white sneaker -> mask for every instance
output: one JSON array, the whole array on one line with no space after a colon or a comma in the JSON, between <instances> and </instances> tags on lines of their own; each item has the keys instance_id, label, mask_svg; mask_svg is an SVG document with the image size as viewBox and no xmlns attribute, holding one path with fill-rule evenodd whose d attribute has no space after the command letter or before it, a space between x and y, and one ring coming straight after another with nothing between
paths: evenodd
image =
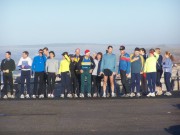
<instances>
[{"instance_id":1,"label":"white sneaker","mask_svg":"<svg viewBox=\"0 0 180 135\"><path fill-rule=\"evenodd\" d=\"M146 96L148 97L151 97L152 93L150 93Z\"/></svg>"},{"instance_id":2,"label":"white sneaker","mask_svg":"<svg viewBox=\"0 0 180 135\"><path fill-rule=\"evenodd\" d=\"M103 96L101 97L106 98L106 93L103 93Z\"/></svg>"},{"instance_id":3,"label":"white sneaker","mask_svg":"<svg viewBox=\"0 0 180 135\"><path fill-rule=\"evenodd\" d=\"M25 98L30 98L29 94L26 94Z\"/></svg>"},{"instance_id":4,"label":"white sneaker","mask_svg":"<svg viewBox=\"0 0 180 135\"><path fill-rule=\"evenodd\" d=\"M36 95L32 95L32 98L35 99L36 97Z\"/></svg>"},{"instance_id":5,"label":"white sneaker","mask_svg":"<svg viewBox=\"0 0 180 135\"><path fill-rule=\"evenodd\" d=\"M135 93L132 92L130 95L130 97L135 97Z\"/></svg>"},{"instance_id":6,"label":"white sneaker","mask_svg":"<svg viewBox=\"0 0 180 135\"><path fill-rule=\"evenodd\" d=\"M116 95L113 91L111 94L111 97L116 97Z\"/></svg>"},{"instance_id":7,"label":"white sneaker","mask_svg":"<svg viewBox=\"0 0 180 135\"><path fill-rule=\"evenodd\" d=\"M91 97L91 93L89 93L88 92L87 97Z\"/></svg>"},{"instance_id":8,"label":"white sneaker","mask_svg":"<svg viewBox=\"0 0 180 135\"><path fill-rule=\"evenodd\" d=\"M126 97L130 97L130 94L129 93L124 96Z\"/></svg>"},{"instance_id":9,"label":"white sneaker","mask_svg":"<svg viewBox=\"0 0 180 135\"><path fill-rule=\"evenodd\" d=\"M22 93L20 97L22 99L24 99L25 97Z\"/></svg>"},{"instance_id":10,"label":"white sneaker","mask_svg":"<svg viewBox=\"0 0 180 135\"><path fill-rule=\"evenodd\" d=\"M80 98L84 98L84 94L82 93L80 93Z\"/></svg>"},{"instance_id":11,"label":"white sneaker","mask_svg":"<svg viewBox=\"0 0 180 135\"><path fill-rule=\"evenodd\" d=\"M97 97L97 93L94 93L93 96L95 99Z\"/></svg>"},{"instance_id":12,"label":"white sneaker","mask_svg":"<svg viewBox=\"0 0 180 135\"><path fill-rule=\"evenodd\" d=\"M155 97L156 96L154 91L152 94L151 92L151 97Z\"/></svg>"},{"instance_id":13,"label":"white sneaker","mask_svg":"<svg viewBox=\"0 0 180 135\"><path fill-rule=\"evenodd\" d=\"M54 95L52 94L49 95L51 96L49 97L54 98Z\"/></svg>"},{"instance_id":14,"label":"white sneaker","mask_svg":"<svg viewBox=\"0 0 180 135\"><path fill-rule=\"evenodd\" d=\"M7 99L8 97L9 96L5 95L4 94L3 99Z\"/></svg>"},{"instance_id":15,"label":"white sneaker","mask_svg":"<svg viewBox=\"0 0 180 135\"><path fill-rule=\"evenodd\" d=\"M48 94L48 98L51 98L51 94Z\"/></svg>"},{"instance_id":16,"label":"white sneaker","mask_svg":"<svg viewBox=\"0 0 180 135\"><path fill-rule=\"evenodd\" d=\"M72 98L72 94L67 94L68 99L69 98Z\"/></svg>"},{"instance_id":17,"label":"white sneaker","mask_svg":"<svg viewBox=\"0 0 180 135\"><path fill-rule=\"evenodd\" d=\"M38 96L40 97L38 98L44 98L44 95L42 94Z\"/></svg>"},{"instance_id":18,"label":"white sneaker","mask_svg":"<svg viewBox=\"0 0 180 135\"><path fill-rule=\"evenodd\" d=\"M163 95L169 96L173 95L169 92L167 92Z\"/></svg>"},{"instance_id":19,"label":"white sneaker","mask_svg":"<svg viewBox=\"0 0 180 135\"><path fill-rule=\"evenodd\" d=\"M64 98L64 94L61 94L60 97L63 98Z\"/></svg>"},{"instance_id":20,"label":"white sneaker","mask_svg":"<svg viewBox=\"0 0 180 135\"><path fill-rule=\"evenodd\" d=\"M74 98L78 98L77 94L74 94Z\"/></svg>"},{"instance_id":21,"label":"white sneaker","mask_svg":"<svg viewBox=\"0 0 180 135\"><path fill-rule=\"evenodd\" d=\"M122 94L124 95L121 95L121 97L126 97L126 94Z\"/></svg>"},{"instance_id":22,"label":"white sneaker","mask_svg":"<svg viewBox=\"0 0 180 135\"><path fill-rule=\"evenodd\" d=\"M139 93L138 92L136 96L139 97L142 95Z\"/></svg>"},{"instance_id":23,"label":"white sneaker","mask_svg":"<svg viewBox=\"0 0 180 135\"><path fill-rule=\"evenodd\" d=\"M11 95L11 98L14 99L16 97L13 95Z\"/></svg>"}]
</instances>

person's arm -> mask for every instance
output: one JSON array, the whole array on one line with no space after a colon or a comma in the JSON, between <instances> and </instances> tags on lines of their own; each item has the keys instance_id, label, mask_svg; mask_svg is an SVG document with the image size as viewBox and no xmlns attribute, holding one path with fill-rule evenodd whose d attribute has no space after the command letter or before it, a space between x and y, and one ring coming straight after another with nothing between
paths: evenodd
<instances>
[{"instance_id":1,"label":"person's arm","mask_svg":"<svg viewBox=\"0 0 180 135\"><path fill-rule=\"evenodd\" d=\"M70 60L69 56L65 54L64 56L69 63L70 61Z\"/></svg>"},{"instance_id":2,"label":"person's arm","mask_svg":"<svg viewBox=\"0 0 180 135\"><path fill-rule=\"evenodd\" d=\"M93 58L91 57L90 56L91 62L91 69L93 70L95 67L95 63Z\"/></svg>"},{"instance_id":3,"label":"person's arm","mask_svg":"<svg viewBox=\"0 0 180 135\"><path fill-rule=\"evenodd\" d=\"M159 54L155 52L154 51L154 55L157 61L159 58Z\"/></svg>"},{"instance_id":4,"label":"person's arm","mask_svg":"<svg viewBox=\"0 0 180 135\"><path fill-rule=\"evenodd\" d=\"M113 71L115 74L116 70L116 55L114 55L114 59L113 64L114 66Z\"/></svg>"},{"instance_id":5,"label":"person's arm","mask_svg":"<svg viewBox=\"0 0 180 135\"><path fill-rule=\"evenodd\" d=\"M58 74L61 74L62 68L62 60L60 63Z\"/></svg>"},{"instance_id":6,"label":"person's arm","mask_svg":"<svg viewBox=\"0 0 180 135\"><path fill-rule=\"evenodd\" d=\"M82 69L81 63L83 58L84 57L80 57L80 58L77 64L77 69L80 70Z\"/></svg>"},{"instance_id":7,"label":"person's arm","mask_svg":"<svg viewBox=\"0 0 180 135\"><path fill-rule=\"evenodd\" d=\"M143 72L144 64L144 60L143 56L140 55L141 63L141 72Z\"/></svg>"},{"instance_id":8,"label":"person's arm","mask_svg":"<svg viewBox=\"0 0 180 135\"><path fill-rule=\"evenodd\" d=\"M173 63L171 62L173 61L167 60L164 62L163 63L163 68L168 68L172 67Z\"/></svg>"},{"instance_id":9,"label":"person's arm","mask_svg":"<svg viewBox=\"0 0 180 135\"><path fill-rule=\"evenodd\" d=\"M103 73L104 67L104 55L101 62L100 71L100 73Z\"/></svg>"},{"instance_id":10,"label":"person's arm","mask_svg":"<svg viewBox=\"0 0 180 135\"><path fill-rule=\"evenodd\" d=\"M12 67L8 68L11 70L9 71L14 71L16 68L15 62L16 61L12 60Z\"/></svg>"},{"instance_id":11,"label":"person's arm","mask_svg":"<svg viewBox=\"0 0 180 135\"><path fill-rule=\"evenodd\" d=\"M148 59L147 59L144 65L144 73L148 72L147 71L147 69Z\"/></svg>"},{"instance_id":12,"label":"person's arm","mask_svg":"<svg viewBox=\"0 0 180 135\"><path fill-rule=\"evenodd\" d=\"M58 59L55 64L56 74L58 74Z\"/></svg>"},{"instance_id":13,"label":"person's arm","mask_svg":"<svg viewBox=\"0 0 180 135\"><path fill-rule=\"evenodd\" d=\"M2 60L1 63L1 71L5 70L4 69L4 60Z\"/></svg>"},{"instance_id":14,"label":"person's arm","mask_svg":"<svg viewBox=\"0 0 180 135\"><path fill-rule=\"evenodd\" d=\"M21 57L18 63L18 67L21 68L22 68L22 59Z\"/></svg>"},{"instance_id":15,"label":"person's arm","mask_svg":"<svg viewBox=\"0 0 180 135\"><path fill-rule=\"evenodd\" d=\"M45 71L47 74L48 70L49 62L47 59L45 66Z\"/></svg>"},{"instance_id":16,"label":"person's arm","mask_svg":"<svg viewBox=\"0 0 180 135\"><path fill-rule=\"evenodd\" d=\"M32 68L31 66L33 72L34 70L35 72L35 68L36 58L34 58L32 64Z\"/></svg>"},{"instance_id":17,"label":"person's arm","mask_svg":"<svg viewBox=\"0 0 180 135\"><path fill-rule=\"evenodd\" d=\"M130 72L130 66L131 68L130 61L130 56L128 54L126 57L127 62L126 60L127 64L126 74L129 74Z\"/></svg>"}]
</instances>

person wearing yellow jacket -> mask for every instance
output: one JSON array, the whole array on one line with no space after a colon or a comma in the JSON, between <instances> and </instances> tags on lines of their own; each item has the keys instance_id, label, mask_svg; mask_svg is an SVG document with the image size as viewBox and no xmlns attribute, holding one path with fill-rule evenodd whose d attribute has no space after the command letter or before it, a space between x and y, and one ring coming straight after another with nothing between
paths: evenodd
<instances>
[{"instance_id":1,"label":"person wearing yellow jacket","mask_svg":"<svg viewBox=\"0 0 180 135\"><path fill-rule=\"evenodd\" d=\"M144 71L146 74L147 79L148 83L148 87L150 91L148 95L146 96L149 97L155 97L155 93L156 79L156 72L157 72L156 68L156 64L159 57L159 56L155 51L154 49L150 49L149 52L149 56L146 61L144 67Z\"/></svg>"},{"instance_id":2,"label":"person wearing yellow jacket","mask_svg":"<svg viewBox=\"0 0 180 135\"><path fill-rule=\"evenodd\" d=\"M67 97L71 98L72 97L71 90L71 86L70 71L69 67L70 65L70 59L67 52L64 52L62 55L63 57L60 63L59 72L59 73L61 76L61 78L62 88L60 97L63 98L65 97L65 88L67 91Z\"/></svg>"}]
</instances>

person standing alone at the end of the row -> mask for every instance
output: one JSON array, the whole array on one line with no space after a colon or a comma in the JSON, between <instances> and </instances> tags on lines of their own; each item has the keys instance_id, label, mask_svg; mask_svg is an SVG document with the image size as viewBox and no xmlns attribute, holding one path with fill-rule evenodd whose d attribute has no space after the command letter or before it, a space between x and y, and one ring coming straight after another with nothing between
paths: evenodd
<instances>
[{"instance_id":1,"label":"person standing alone at the end of the row","mask_svg":"<svg viewBox=\"0 0 180 135\"><path fill-rule=\"evenodd\" d=\"M112 46L108 46L107 51L107 53L103 55L102 61L101 64L101 73L99 73L104 75L103 81L104 79L103 86L103 96L104 98L107 97L106 91L107 85L107 81L109 76L111 88L111 96L114 97L116 96L114 90L114 76L116 73L115 74L116 70L116 55L111 52L113 52L113 48Z\"/></svg>"},{"instance_id":2,"label":"person standing alone at the end of the row","mask_svg":"<svg viewBox=\"0 0 180 135\"><path fill-rule=\"evenodd\" d=\"M164 79L167 91L166 92L164 95L169 96L173 95L171 93L172 90L171 81L172 70L174 58L172 54L168 51L166 51L165 54L165 59L163 61L162 66L163 64L164 75Z\"/></svg>"},{"instance_id":3,"label":"person standing alone at the end of the row","mask_svg":"<svg viewBox=\"0 0 180 135\"><path fill-rule=\"evenodd\" d=\"M7 51L5 55L5 59L2 60L1 65L1 70L3 71L3 75L4 89L4 94L3 98L5 99L10 98L15 98L13 94L13 75L12 71L14 71L16 67L15 65L15 61L12 59L11 58L11 52ZM8 84L9 84L11 92L11 96L9 98L7 95L7 90Z\"/></svg>"}]
</instances>

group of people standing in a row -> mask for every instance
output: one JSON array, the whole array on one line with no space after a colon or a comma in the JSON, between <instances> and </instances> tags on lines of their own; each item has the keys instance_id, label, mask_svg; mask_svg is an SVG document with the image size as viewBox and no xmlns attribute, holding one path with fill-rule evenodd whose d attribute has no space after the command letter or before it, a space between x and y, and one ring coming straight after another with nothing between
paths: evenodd
<instances>
[{"instance_id":1,"label":"group of people standing in a row","mask_svg":"<svg viewBox=\"0 0 180 135\"><path fill-rule=\"evenodd\" d=\"M134 53L130 55L125 51L125 46L120 46L119 67L116 63L116 56L113 52L113 47L109 45L104 55L100 52L92 56L90 54L90 50L85 50L83 57L80 54L80 50L78 47L75 51L75 54L68 54L68 52L62 53L62 59L59 64L58 60L55 59L55 55L54 51L49 51L47 47L40 49L37 56L35 56L33 60L29 57L28 51L24 51L18 63L18 66L21 70L21 83L20 98L42 98L46 97L50 98L54 98L55 81L57 76L61 78L61 92L60 97L63 98L66 96L69 98L75 97L79 97L84 98L86 94L85 90L87 90L87 97L108 97L106 96L116 97L115 86L115 76L121 77L122 86L124 91L122 97L133 97L135 96L140 97L144 93L149 97L155 97L155 90L157 90L157 95L162 94L162 86L160 80L164 71L165 84L168 91L163 94L170 96L172 90L170 81L172 72L172 68L174 59L170 52L165 52L164 59L160 52L160 48L152 49L149 50L149 54L146 54L146 50L143 48L135 48ZM15 98L13 94L13 75L12 71L14 71L16 67L15 63L13 59L11 59L11 52L7 51L5 55L5 59L2 60L1 65L1 70L3 73L3 78L4 86L3 90L4 94L3 99L11 98ZM32 71L34 75L34 86L33 91L31 91L30 84L31 75ZM8 84L9 84L11 92L11 96L7 96L7 92ZM101 91L101 81L103 78L103 91ZM25 83L27 87L27 95L24 92ZM131 83L129 83L128 78L131 72ZM118 67L118 73L116 73L116 67ZM110 89L107 91L107 87ZM47 93L46 90L46 85L47 87ZM93 83L93 88L91 87Z\"/></svg>"}]
</instances>

